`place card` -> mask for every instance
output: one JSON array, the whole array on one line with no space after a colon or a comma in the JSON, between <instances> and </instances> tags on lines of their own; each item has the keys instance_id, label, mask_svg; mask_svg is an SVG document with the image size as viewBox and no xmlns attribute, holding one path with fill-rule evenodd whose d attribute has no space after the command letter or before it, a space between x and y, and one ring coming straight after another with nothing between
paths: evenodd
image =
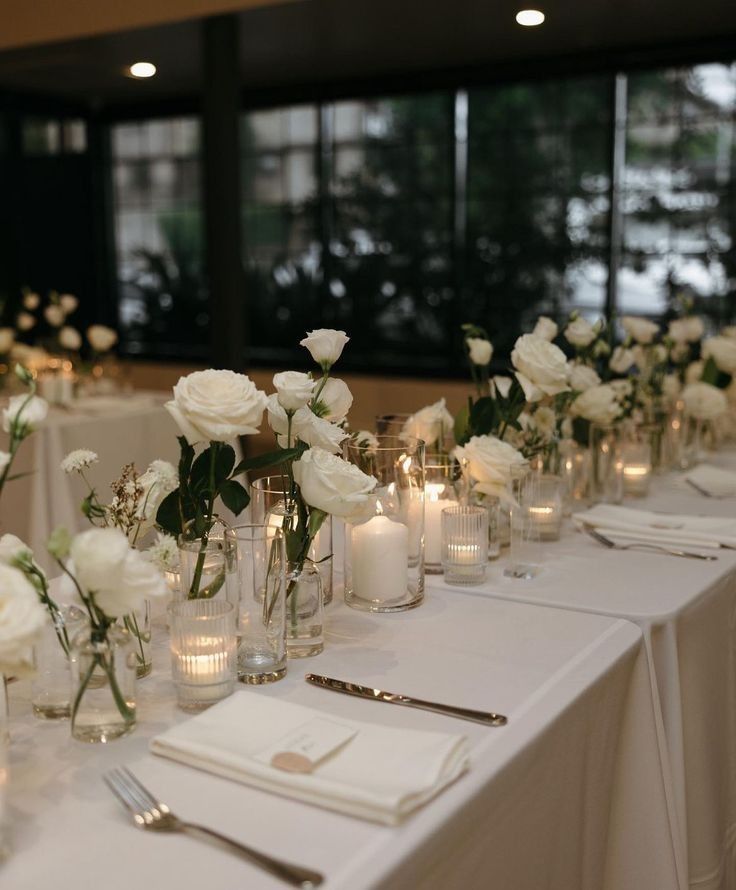
<instances>
[{"instance_id":1,"label":"place card","mask_svg":"<svg viewBox=\"0 0 736 890\"><path fill-rule=\"evenodd\" d=\"M341 748L357 734L358 730L353 726L318 717L312 719L297 727L262 751L255 755L255 759L263 763L288 772L309 773L321 762Z\"/></svg>"}]
</instances>

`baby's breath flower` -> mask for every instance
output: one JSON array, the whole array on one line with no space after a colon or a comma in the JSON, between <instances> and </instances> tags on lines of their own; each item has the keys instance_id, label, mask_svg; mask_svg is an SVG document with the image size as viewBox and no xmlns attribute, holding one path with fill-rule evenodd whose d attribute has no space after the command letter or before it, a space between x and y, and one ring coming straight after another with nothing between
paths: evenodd
<instances>
[{"instance_id":1,"label":"baby's breath flower","mask_svg":"<svg viewBox=\"0 0 736 890\"><path fill-rule=\"evenodd\" d=\"M98 455L93 451L85 449L78 449L70 452L61 462L61 468L65 473L70 474L74 472L80 472L93 464L99 461Z\"/></svg>"}]
</instances>

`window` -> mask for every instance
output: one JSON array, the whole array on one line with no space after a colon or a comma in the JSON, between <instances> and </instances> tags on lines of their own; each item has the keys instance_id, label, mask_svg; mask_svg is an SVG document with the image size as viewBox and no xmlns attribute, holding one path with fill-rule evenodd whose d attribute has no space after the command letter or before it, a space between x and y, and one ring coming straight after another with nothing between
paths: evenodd
<instances>
[{"instance_id":1,"label":"window","mask_svg":"<svg viewBox=\"0 0 736 890\"><path fill-rule=\"evenodd\" d=\"M207 354L209 319L207 295L203 275L203 244L199 152L199 122L192 117L115 125L112 134L115 230L119 300L118 313L124 348L131 354L151 353L161 356L203 356Z\"/></svg>"}]
</instances>

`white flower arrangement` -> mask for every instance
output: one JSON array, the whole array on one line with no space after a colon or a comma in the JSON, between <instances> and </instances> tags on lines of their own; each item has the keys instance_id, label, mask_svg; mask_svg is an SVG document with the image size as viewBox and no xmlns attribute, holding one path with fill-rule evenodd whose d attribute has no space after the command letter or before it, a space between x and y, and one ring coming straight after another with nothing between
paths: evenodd
<instances>
[{"instance_id":1,"label":"white flower arrangement","mask_svg":"<svg viewBox=\"0 0 736 890\"><path fill-rule=\"evenodd\" d=\"M77 449L68 453L61 462L60 466L64 473L71 474L75 472L82 473L83 471L99 461L98 455L93 451L86 449Z\"/></svg>"}]
</instances>

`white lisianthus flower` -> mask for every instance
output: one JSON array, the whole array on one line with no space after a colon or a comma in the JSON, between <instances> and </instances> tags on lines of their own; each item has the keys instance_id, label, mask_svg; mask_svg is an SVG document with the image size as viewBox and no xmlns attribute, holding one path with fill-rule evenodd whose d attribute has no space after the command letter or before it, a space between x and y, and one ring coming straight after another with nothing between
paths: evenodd
<instances>
[{"instance_id":1,"label":"white lisianthus flower","mask_svg":"<svg viewBox=\"0 0 736 890\"><path fill-rule=\"evenodd\" d=\"M295 413L292 424L292 433L300 440L311 447L316 447L334 453L339 453L341 449L341 443L350 435L339 426L317 416L308 408L304 407Z\"/></svg>"},{"instance_id":2,"label":"white lisianthus flower","mask_svg":"<svg viewBox=\"0 0 736 890\"><path fill-rule=\"evenodd\" d=\"M703 343L701 352L703 359L712 358L719 370L732 375L736 374L736 340L722 336L717 336L706 339Z\"/></svg>"},{"instance_id":3,"label":"white lisianthus flower","mask_svg":"<svg viewBox=\"0 0 736 890\"><path fill-rule=\"evenodd\" d=\"M596 331L593 326L587 320L578 315L564 330L564 338L572 345L581 348L587 347L596 337Z\"/></svg>"},{"instance_id":4,"label":"white lisianthus flower","mask_svg":"<svg viewBox=\"0 0 736 890\"><path fill-rule=\"evenodd\" d=\"M502 375L495 375L491 381L491 391L493 395L498 394L504 398L507 398L510 391L511 386L513 382L513 378Z\"/></svg>"},{"instance_id":5,"label":"white lisianthus flower","mask_svg":"<svg viewBox=\"0 0 736 890\"><path fill-rule=\"evenodd\" d=\"M601 383L601 380L595 369L583 364L576 363L571 366L570 375L570 386L572 390L579 392L583 392Z\"/></svg>"},{"instance_id":6,"label":"white lisianthus flower","mask_svg":"<svg viewBox=\"0 0 736 890\"><path fill-rule=\"evenodd\" d=\"M179 484L178 472L172 464L163 460L154 460L143 474L138 478L138 482L141 487L142 491L137 510L137 517L142 520L150 520L155 517L159 506L166 496L177 488Z\"/></svg>"},{"instance_id":7,"label":"white lisianthus flower","mask_svg":"<svg viewBox=\"0 0 736 890\"><path fill-rule=\"evenodd\" d=\"M40 304L40 297L38 293L33 292L29 292L24 295L23 301L23 305L25 309L33 311L33 310L37 309Z\"/></svg>"},{"instance_id":8,"label":"white lisianthus flower","mask_svg":"<svg viewBox=\"0 0 736 890\"><path fill-rule=\"evenodd\" d=\"M689 383L683 390L682 395L686 413L699 420L713 420L728 412L728 400L723 390L704 382Z\"/></svg>"},{"instance_id":9,"label":"white lisianthus flower","mask_svg":"<svg viewBox=\"0 0 736 890\"><path fill-rule=\"evenodd\" d=\"M49 325L53 327L60 327L63 325L65 318L65 313L61 306L57 304L51 304L44 308L44 316Z\"/></svg>"},{"instance_id":10,"label":"white lisianthus flower","mask_svg":"<svg viewBox=\"0 0 736 890\"><path fill-rule=\"evenodd\" d=\"M479 337L469 337L465 340L468 349L471 362L476 365L483 366L490 364L493 353L493 345L487 339Z\"/></svg>"},{"instance_id":11,"label":"white lisianthus flower","mask_svg":"<svg viewBox=\"0 0 736 890\"><path fill-rule=\"evenodd\" d=\"M27 312L21 311L16 318L16 325L19 330L23 332L31 330L36 325L36 320L34 316Z\"/></svg>"},{"instance_id":12,"label":"white lisianthus flower","mask_svg":"<svg viewBox=\"0 0 736 890\"><path fill-rule=\"evenodd\" d=\"M103 353L108 351L117 343L118 335L116 331L109 327L97 324L89 327L86 332L87 338L93 350L98 353Z\"/></svg>"},{"instance_id":13,"label":"white lisianthus flower","mask_svg":"<svg viewBox=\"0 0 736 890\"><path fill-rule=\"evenodd\" d=\"M48 403L43 399L37 396L30 396L26 394L20 394L10 398L8 405L3 412L3 428L5 432L9 432L14 424L25 435L39 428L46 418L48 411Z\"/></svg>"},{"instance_id":14,"label":"white lisianthus flower","mask_svg":"<svg viewBox=\"0 0 736 890\"><path fill-rule=\"evenodd\" d=\"M561 349L550 342L534 334L524 334L517 339L511 355L512 363L517 372L516 376L528 401L533 402L539 401L546 396L555 395L569 390L567 360Z\"/></svg>"},{"instance_id":15,"label":"white lisianthus flower","mask_svg":"<svg viewBox=\"0 0 736 890\"><path fill-rule=\"evenodd\" d=\"M558 333L558 324L548 317L544 316L540 316L538 319L532 332L533 335L540 337L550 342L554 340Z\"/></svg>"},{"instance_id":16,"label":"white lisianthus flower","mask_svg":"<svg viewBox=\"0 0 736 890\"><path fill-rule=\"evenodd\" d=\"M278 436L286 436L289 428L288 417L286 411L279 403L277 394L274 393L267 397L266 408L268 422L273 432ZM303 410L309 410L308 408Z\"/></svg>"},{"instance_id":17,"label":"white lisianthus flower","mask_svg":"<svg viewBox=\"0 0 736 890\"><path fill-rule=\"evenodd\" d=\"M579 395L571 404L571 414L601 425L609 425L617 419L620 413L620 406L614 389L609 384L602 384L591 388Z\"/></svg>"},{"instance_id":18,"label":"white lisianthus flower","mask_svg":"<svg viewBox=\"0 0 736 890\"><path fill-rule=\"evenodd\" d=\"M456 447L452 455L459 461L466 461L469 474L476 484L475 489L482 493L497 494L505 490L511 479L513 468L522 468L528 463L521 453L508 443L490 435L474 436L463 446Z\"/></svg>"},{"instance_id":19,"label":"white lisianthus flower","mask_svg":"<svg viewBox=\"0 0 736 890\"><path fill-rule=\"evenodd\" d=\"M0 451L0 475L9 464L11 460L11 456L9 452Z\"/></svg>"},{"instance_id":20,"label":"white lisianthus flower","mask_svg":"<svg viewBox=\"0 0 736 890\"><path fill-rule=\"evenodd\" d=\"M177 541L173 536L162 532L158 532L156 540L143 554L161 571L171 571L176 569L179 564L179 554Z\"/></svg>"},{"instance_id":21,"label":"white lisianthus flower","mask_svg":"<svg viewBox=\"0 0 736 890\"><path fill-rule=\"evenodd\" d=\"M331 329L318 329L307 333L306 337L299 344L307 348L315 362L325 370L329 369L339 358L350 338L342 331Z\"/></svg>"},{"instance_id":22,"label":"white lisianthus flower","mask_svg":"<svg viewBox=\"0 0 736 890\"><path fill-rule=\"evenodd\" d=\"M227 441L241 435L252 435L258 433L267 398L246 375L227 370L210 370L194 372L179 379L173 391L174 399L166 403L166 407L190 445L206 441Z\"/></svg>"},{"instance_id":23,"label":"white lisianthus flower","mask_svg":"<svg viewBox=\"0 0 736 890\"><path fill-rule=\"evenodd\" d=\"M11 350L15 341L15 332L13 328L7 327L0 327L0 355L7 355Z\"/></svg>"},{"instance_id":24,"label":"white lisianthus flower","mask_svg":"<svg viewBox=\"0 0 736 890\"><path fill-rule=\"evenodd\" d=\"M690 363L685 371L685 383L688 384L698 382L702 379L702 375L706 364L701 360L694 362Z\"/></svg>"},{"instance_id":25,"label":"white lisianthus flower","mask_svg":"<svg viewBox=\"0 0 736 890\"><path fill-rule=\"evenodd\" d=\"M6 533L0 537L0 564L9 565L15 565L17 560L21 557L27 554L29 558L32 558L32 552L30 547L18 537L10 533Z\"/></svg>"},{"instance_id":26,"label":"white lisianthus flower","mask_svg":"<svg viewBox=\"0 0 736 890\"><path fill-rule=\"evenodd\" d=\"M46 610L39 600L36 590L23 573L19 569L0 563L0 674L16 676L31 672L34 666L33 649L48 619Z\"/></svg>"},{"instance_id":27,"label":"white lisianthus flower","mask_svg":"<svg viewBox=\"0 0 736 890\"><path fill-rule=\"evenodd\" d=\"M443 397L437 402L421 409L409 417L403 427L401 433L401 437L411 437L423 441L428 448L443 439L451 435L454 428L454 420L446 407L446 401Z\"/></svg>"},{"instance_id":28,"label":"white lisianthus flower","mask_svg":"<svg viewBox=\"0 0 736 890\"><path fill-rule=\"evenodd\" d=\"M650 344L659 331L658 325L646 319L634 316L625 316L621 318L621 323L624 330L633 340L642 345Z\"/></svg>"},{"instance_id":29,"label":"white lisianthus flower","mask_svg":"<svg viewBox=\"0 0 736 890\"><path fill-rule=\"evenodd\" d=\"M277 397L280 405L288 412L293 412L306 405L310 400L315 386L315 382L310 375L295 371L283 371L273 376L273 384L277 391Z\"/></svg>"},{"instance_id":30,"label":"white lisianthus flower","mask_svg":"<svg viewBox=\"0 0 736 890\"><path fill-rule=\"evenodd\" d=\"M678 375L673 373L664 375L662 386L663 394L670 402L674 403L680 394L682 387Z\"/></svg>"},{"instance_id":31,"label":"white lisianthus flower","mask_svg":"<svg viewBox=\"0 0 736 890\"><path fill-rule=\"evenodd\" d=\"M77 449L68 453L62 461L60 465L63 472L70 474L74 472L79 472L98 462L98 455L93 451L86 449Z\"/></svg>"},{"instance_id":32,"label":"white lisianthus flower","mask_svg":"<svg viewBox=\"0 0 736 890\"><path fill-rule=\"evenodd\" d=\"M356 466L320 448L309 448L293 466L294 477L307 504L328 514L348 519L360 513L378 482L375 478L364 473Z\"/></svg>"},{"instance_id":33,"label":"white lisianthus flower","mask_svg":"<svg viewBox=\"0 0 736 890\"><path fill-rule=\"evenodd\" d=\"M346 417L353 403L353 397L347 384L339 378L329 378L319 394L317 404L313 406L313 410L318 416L334 423L341 423Z\"/></svg>"},{"instance_id":34,"label":"white lisianthus flower","mask_svg":"<svg viewBox=\"0 0 736 890\"><path fill-rule=\"evenodd\" d=\"M74 328L70 326L63 326L59 332L59 343L64 348L73 351L80 349L82 344L82 338L80 333Z\"/></svg>"},{"instance_id":35,"label":"white lisianthus flower","mask_svg":"<svg viewBox=\"0 0 736 890\"><path fill-rule=\"evenodd\" d=\"M668 332L668 336L677 343L693 343L699 341L703 336L705 331L705 327L702 319L698 316L688 316L683 318L673 320L669 323Z\"/></svg>"},{"instance_id":36,"label":"white lisianthus flower","mask_svg":"<svg viewBox=\"0 0 736 890\"><path fill-rule=\"evenodd\" d=\"M609 361L609 367L615 373L622 374L626 374L635 363L636 357L632 349L621 346L616 346Z\"/></svg>"},{"instance_id":37,"label":"white lisianthus flower","mask_svg":"<svg viewBox=\"0 0 736 890\"><path fill-rule=\"evenodd\" d=\"M59 298L59 304L65 315L73 314L78 307L79 302L76 296L69 294L62 294Z\"/></svg>"}]
</instances>

